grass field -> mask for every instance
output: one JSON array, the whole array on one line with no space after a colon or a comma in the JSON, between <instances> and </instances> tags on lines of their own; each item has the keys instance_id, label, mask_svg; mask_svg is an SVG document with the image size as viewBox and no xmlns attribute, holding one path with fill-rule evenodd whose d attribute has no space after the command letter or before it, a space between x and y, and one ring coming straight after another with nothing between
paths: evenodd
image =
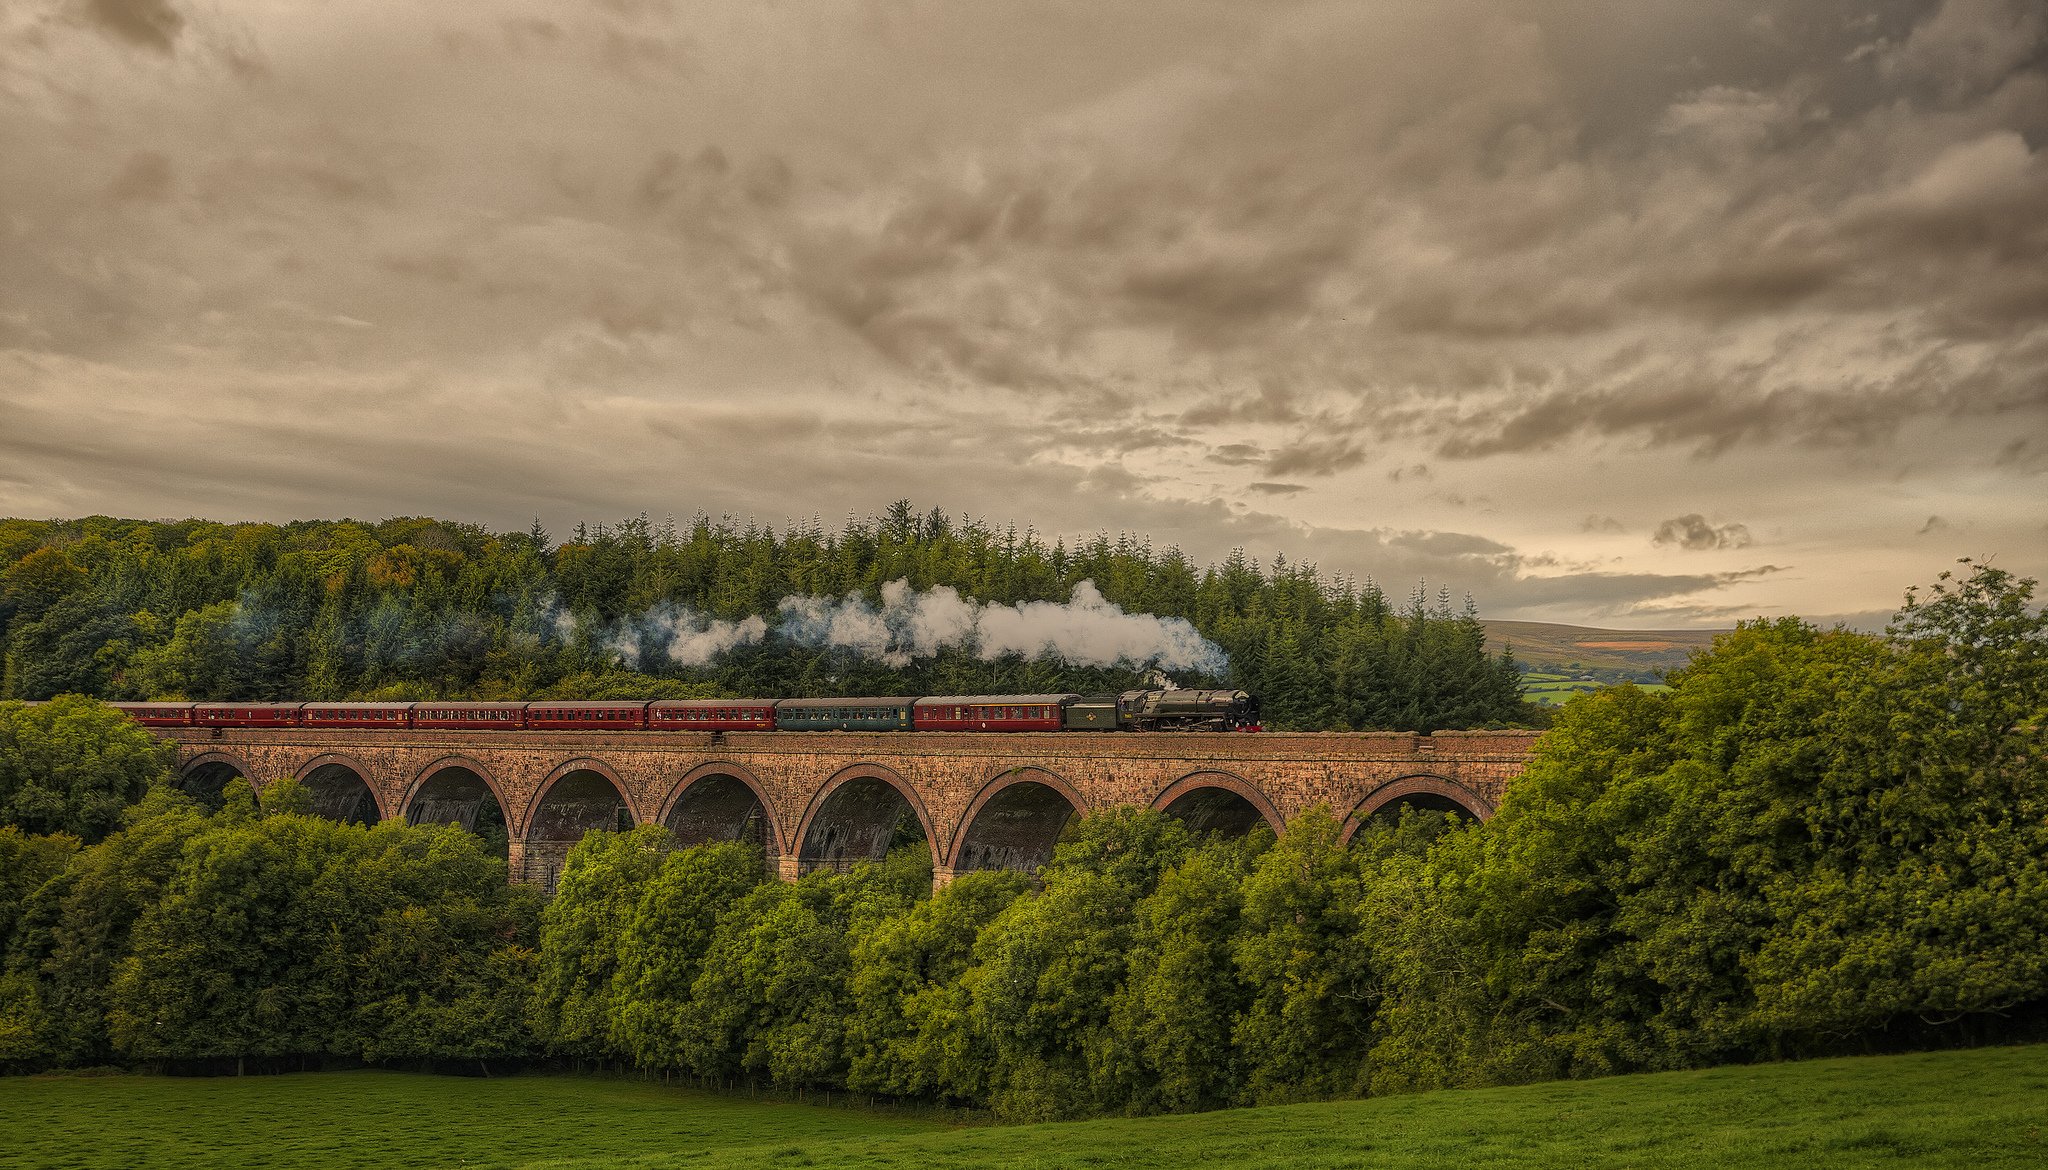
<instances>
[{"instance_id":1,"label":"grass field","mask_svg":"<svg viewBox=\"0 0 2048 1170\"><path fill-rule=\"evenodd\" d=\"M942 1128L939 1122L886 1112L772 1103L630 1080L540 1075L480 1079L367 1070L238 1078L46 1077L0 1079L0 1167L72 1168L221 1167L333 1168L362 1167L525 1167L573 1157L580 1165L603 1166L648 1153L745 1149L769 1139L780 1143L879 1139Z\"/></svg>"},{"instance_id":2,"label":"grass field","mask_svg":"<svg viewBox=\"0 0 2048 1170\"><path fill-rule=\"evenodd\" d=\"M1520 689L1523 699L1550 706L1560 706L1575 695L1600 690L1611 684L1574 678L1566 675L1540 672L1523 673ZM1633 684L1644 691L1667 691L1673 689L1666 683L1638 683Z\"/></svg>"},{"instance_id":3,"label":"grass field","mask_svg":"<svg viewBox=\"0 0 2048 1170\"><path fill-rule=\"evenodd\" d=\"M1190 1167L1567 1168L1965 1167L1986 1170L2048 1166L2048 1045L1747 1067L1182 1116L1009 1127L944 1127L928 1120L848 1109L765 1104L629 1082L539 1076L482 1081L364 1072L200 1081L134 1077L0 1080L0 1165L47 1167L406 1166L746 1168L817 1167L916 1168Z\"/></svg>"},{"instance_id":4,"label":"grass field","mask_svg":"<svg viewBox=\"0 0 2048 1170\"><path fill-rule=\"evenodd\" d=\"M1665 671L1686 665L1693 651L1710 647L1713 637L1724 630L1627 631L1549 623L1485 620L1488 649L1495 653L1503 646L1511 646L1517 659L1527 666L1538 668L1562 668L1575 663L1583 668L1634 671L1650 670Z\"/></svg>"}]
</instances>

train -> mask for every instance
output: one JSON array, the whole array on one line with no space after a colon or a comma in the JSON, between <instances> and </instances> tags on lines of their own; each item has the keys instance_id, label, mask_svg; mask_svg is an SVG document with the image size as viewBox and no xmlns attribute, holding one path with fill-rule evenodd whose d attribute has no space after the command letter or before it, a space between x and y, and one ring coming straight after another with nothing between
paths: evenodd
<instances>
[{"instance_id":1,"label":"train","mask_svg":"<svg viewBox=\"0 0 2048 1170\"><path fill-rule=\"evenodd\" d=\"M1058 694L967 696L689 700L329 702L325 701L109 702L144 726L243 728L429 729L527 731L916 731L927 732L1198 731L1263 732L1258 701L1242 690L1141 689L1102 695Z\"/></svg>"}]
</instances>

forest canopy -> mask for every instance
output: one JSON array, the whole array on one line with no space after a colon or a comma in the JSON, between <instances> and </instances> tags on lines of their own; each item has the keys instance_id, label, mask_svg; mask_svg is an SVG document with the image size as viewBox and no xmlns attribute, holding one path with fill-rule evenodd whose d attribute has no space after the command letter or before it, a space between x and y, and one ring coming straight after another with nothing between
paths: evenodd
<instances>
[{"instance_id":1,"label":"forest canopy","mask_svg":"<svg viewBox=\"0 0 2048 1170\"><path fill-rule=\"evenodd\" d=\"M1527 719L1511 654L1490 651L1473 608L1420 587L1398 602L1373 583L1333 579L1279 554L1263 565L1240 552L1206 567L1136 536L1100 534L1075 545L897 504L879 517L777 529L700 516L683 525L639 519L578 529L559 544L539 526L517 533L424 518L228 524L89 518L65 521L0 520L0 697L42 699L68 692L117 699L663 698L903 694L1096 693L1141 685L1151 667L1166 666L1180 685L1232 686L1258 694L1275 729L1436 729L1496 726ZM1076 647L1015 629L1051 606L1069 606L1072 623L1150 624L1148 637ZM955 621L951 637L901 629L900 614ZM846 625L872 627L874 639L844 635Z\"/></svg>"}]
</instances>

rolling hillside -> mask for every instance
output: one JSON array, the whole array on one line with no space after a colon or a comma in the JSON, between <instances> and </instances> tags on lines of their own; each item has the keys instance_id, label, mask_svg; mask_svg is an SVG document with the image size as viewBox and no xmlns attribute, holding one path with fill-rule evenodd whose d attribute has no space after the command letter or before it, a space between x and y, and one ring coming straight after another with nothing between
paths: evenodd
<instances>
[{"instance_id":1,"label":"rolling hillside","mask_svg":"<svg viewBox=\"0 0 2048 1170\"><path fill-rule=\"evenodd\" d=\"M1559 670L1576 664L1588 673L1662 671L1684 666L1694 650L1706 649L1723 630L1615 630L1540 622L1485 620L1489 650L1496 650L1504 645L1512 647L1515 657L1526 666Z\"/></svg>"}]
</instances>

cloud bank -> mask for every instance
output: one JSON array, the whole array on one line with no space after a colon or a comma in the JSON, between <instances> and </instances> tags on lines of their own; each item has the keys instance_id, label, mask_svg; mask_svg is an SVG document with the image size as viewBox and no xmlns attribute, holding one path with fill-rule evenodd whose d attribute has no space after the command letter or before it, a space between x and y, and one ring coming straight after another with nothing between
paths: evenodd
<instances>
[{"instance_id":1,"label":"cloud bank","mask_svg":"<svg viewBox=\"0 0 2048 1170\"><path fill-rule=\"evenodd\" d=\"M0 513L245 516L440 514L516 528L671 509L782 519L911 499L1069 534L1138 529L1204 558L1285 549L1350 576L1445 581L1497 616L1720 622L1727 612L1879 611L1961 553L1996 553L2018 572L2048 572L2038 506L2048 469L2048 12L2035 0L1649 0L1622 6L1539 0L1186 2L1165 22L1147 5L828 5L510 0L366 10L297 0L26 0L0 8L0 416ZM1692 513L1733 517L1793 570L1759 576L1741 540L1642 539ZM1950 533L1899 546L1934 514Z\"/></svg>"}]
</instances>

